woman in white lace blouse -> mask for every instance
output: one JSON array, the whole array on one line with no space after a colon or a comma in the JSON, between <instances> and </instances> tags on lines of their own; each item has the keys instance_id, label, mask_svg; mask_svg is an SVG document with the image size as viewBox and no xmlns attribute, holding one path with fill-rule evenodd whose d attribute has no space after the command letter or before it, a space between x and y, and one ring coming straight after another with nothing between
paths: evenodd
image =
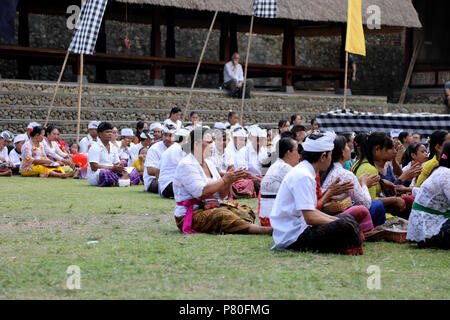
<instances>
[{"instance_id":1,"label":"woman in white lace blouse","mask_svg":"<svg viewBox=\"0 0 450 320\"><path fill-rule=\"evenodd\" d=\"M374 227L383 224L385 221L385 212L383 204L379 201L372 201L368 188L378 184L380 177L377 175L371 175L367 173L363 175L358 179L351 171L344 169L345 162L349 161L351 157L351 151L344 136L336 136L334 143L334 148L332 154L332 162L328 170L322 173L320 177L322 190L324 192L335 182L337 181L341 183L351 181L354 187L349 192L334 197L337 199L341 199L350 196L353 201L356 205L362 205L369 209Z\"/></svg>"},{"instance_id":2,"label":"woman in white lace blouse","mask_svg":"<svg viewBox=\"0 0 450 320\"><path fill-rule=\"evenodd\" d=\"M433 170L428 179L422 184L420 188L414 188L415 197L408 223L407 239L418 243L420 247L436 246L446 249L450 249L450 160L450 142L447 142L443 148L439 162L439 166Z\"/></svg>"}]
</instances>

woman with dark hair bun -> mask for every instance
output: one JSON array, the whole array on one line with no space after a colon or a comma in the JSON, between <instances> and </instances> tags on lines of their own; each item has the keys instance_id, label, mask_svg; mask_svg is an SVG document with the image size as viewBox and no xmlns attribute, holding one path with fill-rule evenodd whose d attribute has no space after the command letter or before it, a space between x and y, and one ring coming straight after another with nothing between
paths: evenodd
<instances>
[{"instance_id":1,"label":"woman with dark hair bun","mask_svg":"<svg viewBox=\"0 0 450 320\"><path fill-rule=\"evenodd\" d=\"M47 158L42 142L44 138L45 131L43 127L38 126L33 128L30 134L30 140L24 143L21 150L22 158L21 166L19 171L22 176L29 176L52 177L66 178L74 174L72 173L66 173L59 163L51 160Z\"/></svg>"},{"instance_id":2,"label":"woman with dark hair bun","mask_svg":"<svg viewBox=\"0 0 450 320\"><path fill-rule=\"evenodd\" d=\"M439 163L440 153L445 142L450 141L450 133L444 130L439 130L434 132L429 138L429 161L426 162L421 172L421 173L417 179L416 187L420 187L423 182L427 179L433 169L438 166Z\"/></svg>"},{"instance_id":3,"label":"woman with dark hair bun","mask_svg":"<svg viewBox=\"0 0 450 320\"><path fill-rule=\"evenodd\" d=\"M415 188L416 194L408 224L407 239L418 243L419 247L439 247L445 249L450 249L450 160L450 142L446 142L443 146L440 153L438 166L432 171L428 179L424 182L420 188Z\"/></svg>"}]
</instances>

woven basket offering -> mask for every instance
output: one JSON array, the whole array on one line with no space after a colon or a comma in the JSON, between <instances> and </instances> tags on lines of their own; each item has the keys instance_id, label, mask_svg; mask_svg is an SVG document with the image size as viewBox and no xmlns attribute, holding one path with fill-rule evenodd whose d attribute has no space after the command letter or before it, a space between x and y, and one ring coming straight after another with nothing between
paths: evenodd
<instances>
[{"instance_id":1,"label":"woven basket offering","mask_svg":"<svg viewBox=\"0 0 450 320\"><path fill-rule=\"evenodd\" d=\"M343 212L352 206L352 202L350 197L345 197L347 198L339 199L334 199L331 201L324 204L323 209L326 212L333 215L338 214Z\"/></svg>"},{"instance_id":2,"label":"woven basket offering","mask_svg":"<svg viewBox=\"0 0 450 320\"><path fill-rule=\"evenodd\" d=\"M384 224L383 223L382 228L385 232L385 240L391 242L402 243L406 241L406 238L408 226L408 221L404 219L397 217L394 218L389 220Z\"/></svg>"}]
</instances>

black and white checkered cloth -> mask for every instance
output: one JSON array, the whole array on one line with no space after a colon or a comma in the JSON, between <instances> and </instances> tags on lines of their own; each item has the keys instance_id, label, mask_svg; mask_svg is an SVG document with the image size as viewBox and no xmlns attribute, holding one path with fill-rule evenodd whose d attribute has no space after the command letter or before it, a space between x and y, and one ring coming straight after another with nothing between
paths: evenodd
<instances>
[{"instance_id":1,"label":"black and white checkered cloth","mask_svg":"<svg viewBox=\"0 0 450 320\"><path fill-rule=\"evenodd\" d=\"M254 1L253 12L253 16L261 18L276 18L277 14L277 0L256 0Z\"/></svg>"},{"instance_id":2,"label":"black and white checkered cloth","mask_svg":"<svg viewBox=\"0 0 450 320\"><path fill-rule=\"evenodd\" d=\"M380 131L389 133L394 129L398 129L427 136L431 135L435 130L445 130L450 131L450 115L426 114L381 114L361 113L353 111L343 110L337 110L327 113L323 113L316 117L318 123L321 130L326 131L333 131L337 133L352 132L369 132Z\"/></svg>"},{"instance_id":3,"label":"black and white checkered cloth","mask_svg":"<svg viewBox=\"0 0 450 320\"><path fill-rule=\"evenodd\" d=\"M68 51L79 54L93 54L95 47L99 31L108 0L86 0L81 8L80 17L71 43Z\"/></svg>"}]
</instances>

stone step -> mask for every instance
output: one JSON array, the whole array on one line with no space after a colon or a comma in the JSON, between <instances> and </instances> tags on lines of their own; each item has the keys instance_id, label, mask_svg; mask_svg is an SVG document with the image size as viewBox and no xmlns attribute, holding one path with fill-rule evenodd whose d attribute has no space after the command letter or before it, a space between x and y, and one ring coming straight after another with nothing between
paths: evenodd
<instances>
[{"instance_id":1,"label":"stone step","mask_svg":"<svg viewBox=\"0 0 450 320\"><path fill-rule=\"evenodd\" d=\"M179 107L183 110L188 99L179 97L165 96L154 97L106 95L82 95L82 107L103 108L137 108L170 109L174 107ZM323 106L335 108L342 108L343 101L325 101L315 100L307 101L303 99L296 100L282 99L278 101L255 99L245 100L245 106L246 110L256 112L269 110L276 111L297 112L305 108L311 109L303 111L313 112L318 107ZM0 104L9 105L33 105L37 106L50 104L52 98L51 94L26 91L15 92L5 91L0 91ZM214 105L215 109L226 110L239 110L242 102L238 99L214 98L201 98L193 96L190 109L198 110L209 109ZM59 94L55 100L54 105L72 107L78 105L78 94ZM382 106L388 106L388 104L381 104L373 102L358 102L354 100L349 100L347 104L348 108L363 107L370 108Z\"/></svg>"},{"instance_id":2,"label":"stone step","mask_svg":"<svg viewBox=\"0 0 450 320\"><path fill-rule=\"evenodd\" d=\"M117 121L136 121L141 120L149 122L161 122L165 120L170 110L144 109L105 109L97 110L90 108L81 108L80 119L88 121L99 120L112 122ZM48 107L24 106L8 106L0 105L0 119L6 120L11 119L44 119L47 117ZM245 115L248 122L257 123L276 123L282 118L290 119L291 112L267 112L259 112ZM78 114L76 107L53 107L50 117L51 120L59 120L76 121ZM199 114L202 121L213 123L217 121L226 121L226 113L219 110L200 110ZM302 115L306 124L317 114L314 112L303 112Z\"/></svg>"},{"instance_id":3,"label":"stone step","mask_svg":"<svg viewBox=\"0 0 450 320\"><path fill-rule=\"evenodd\" d=\"M189 92L189 88L161 87L139 86L118 85L96 84L87 84L83 86L83 95L108 96L147 97L156 97L160 96L169 97L187 98ZM253 98L258 99L277 101L281 100L290 101L290 100L297 101L301 100L308 101L342 101L344 96L327 93L313 92L300 92L292 94L287 94L279 92L259 91L253 91ZM37 93L46 93L52 95L56 84L55 82L15 80L0 80L0 91L18 92L29 91ZM219 98L229 100L227 90L209 89L194 89L193 93L193 97L202 98ZM388 97L373 96L349 96L348 99L352 101L386 103ZM57 94L78 94L78 83L61 83Z\"/></svg>"},{"instance_id":4,"label":"stone step","mask_svg":"<svg viewBox=\"0 0 450 320\"><path fill-rule=\"evenodd\" d=\"M168 97L142 97L108 96L97 96L89 95L82 98L82 108L92 108L96 110L103 109L140 109L165 110L169 116L168 110L174 107L180 107L183 111L186 101L185 99ZM342 102L300 101L294 101L282 100L278 102L253 99L245 101L245 108L246 114L261 112L275 112L298 113L311 112L320 113L342 108ZM352 110L382 114L387 112L398 113L415 113L419 112L442 113L447 113L446 107L442 105L414 104L415 105L407 104L402 105L385 103L381 104L375 103L358 103L355 101L348 101L347 108ZM9 106L20 105L47 106L50 104L51 94L28 92L6 92L4 91L0 93L0 104ZM230 99L200 99L194 97L191 101L191 105L190 110L197 110L197 111L214 109L219 110L225 114L230 110L240 110L241 107L240 100ZM57 96L54 105L64 107L77 107L77 95L73 94L65 94Z\"/></svg>"}]
</instances>

